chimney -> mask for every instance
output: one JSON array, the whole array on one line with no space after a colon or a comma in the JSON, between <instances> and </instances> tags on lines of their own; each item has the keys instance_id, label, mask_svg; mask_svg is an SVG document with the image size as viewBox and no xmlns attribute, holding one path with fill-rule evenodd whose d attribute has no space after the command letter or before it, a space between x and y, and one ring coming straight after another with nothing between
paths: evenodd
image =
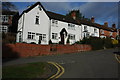
<instances>
[{"instance_id":1,"label":"chimney","mask_svg":"<svg viewBox=\"0 0 120 80\"><path fill-rule=\"evenodd\" d=\"M116 24L112 24L112 28L116 28Z\"/></svg>"},{"instance_id":2,"label":"chimney","mask_svg":"<svg viewBox=\"0 0 120 80\"><path fill-rule=\"evenodd\" d=\"M94 23L95 21L95 20L93 16L92 15L91 22Z\"/></svg>"},{"instance_id":3,"label":"chimney","mask_svg":"<svg viewBox=\"0 0 120 80\"><path fill-rule=\"evenodd\" d=\"M104 25L106 27L108 27L108 22L105 22Z\"/></svg>"},{"instance_id":4,"label":"chimney","mask_svg":"<svg viewBox=\"0 0 120 80\"><path fill-rule=\"evenodd\" d=\"M75 21L76 17L76 12L74 10L71 14L71 16Z\"/></svg>"}]
</instances>

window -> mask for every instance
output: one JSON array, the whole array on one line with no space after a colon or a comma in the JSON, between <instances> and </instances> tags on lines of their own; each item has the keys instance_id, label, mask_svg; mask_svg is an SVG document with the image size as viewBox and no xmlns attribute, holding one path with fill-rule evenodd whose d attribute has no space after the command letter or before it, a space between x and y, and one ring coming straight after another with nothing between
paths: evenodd
<instances>
[{"instance_id":1,"label":"window","mask_svg":"<svg viewBox=\"0 0 120 80\"><path fill-rule=\"evenodd\" d=\"M94 33L97 33L97 29L94 29Z\"/></svg>"},{"instance_id":2,"label":"window","mask_svg":"<svg viewBox=\"0 0 120 80\"><path fill-rule=\"evenodd\" d=\"M110 32L110 36L112 36L113 32Z\"/></svg>"},{"instance_id":3,"label":"window","mask_svg":"<svg viewBox=\"0 0 120 80\"><path fill-rule=\"evenodd\" d=\"M0 32L7 32L8 31L8 27L6 26L0 26Z\"/></svg>"},{"instance_id":4,"label":"window","mask_svg":"<svg viewBox=\"0 0 120 80\"><path fill-rule=\"evenodd\" d=\"M39 40L44 41L46 41L46 34L42 34L36 33L36 35L39 35Z\"/></svg>"},{"instance_id":5,"label":"window","mask_svg":"<svg viewBox=\"0 0 120 80\"><path fill-rule=\"evenodd\" d=\"M58 27L57 24L58 26L58 21L53 19L52 20L52 26L57 27Z\"/></svg>"},{"instance_id":6,"label":"window","mask_svg":"<svg viewBox=\"0 0 120 80\"><path fill-rule=\"evenodd\" d=\"M75 29L75 25L70 23L68 25L68 29L76 30Z\"/></svg>"},{"instance_id":7,"label":"window","mask_svg":"<svg viewBox=\"0 0 120 80\"><path fill-rule=\"evenodd\" d=\"M39 24L39 16L36 16L36 19L35 24Z\"/></svg>"},{"instance_id":8,"label":"window","mask_svg":"<svg viewBox=\"0 0 120 80\"><path fill-rule=\"evenodd\" d=\"M84 26L84 31L87 31L87 26Z\"/></svg>"},{"instance_id":9,"label":"window","mask_svg":"<svg viewBox=\"0 0 120 80\"><path fill-rule=\"evenodd\" d=\"M101 29L100 32L102 34L104 34L104 30Z\"/></svg>"},{"instance_id":10,"label":"window","mask_svg":"<svg viewBox=\"0 0 120 80\"><path fill-rule=\"evenodd\" d=\"M74 40L75 40L75 35L73 34L69 34L68 37L69 39Z\"/></svg>"},{"instance_id":11,"label":"window","mask_svg":"<svg viewBox=\"0 0 120 80\"><path fill-rule=\"evenodd\" d=\"M19 42L23 41L22 40L22 35L20 31L19 33Z\"/></svg>"},{"instance_id":12,"label":"window","mask_svg":"<svg viewBox=\"0 0 120 80\"><path fill-rule=\"evenodd\" d=\"M57 33L52 33L52 39L57 39Z\"/></svg>"},{"instance_id":13,"label":"window","mask_svg":"<svg viewBox=\"0 0 120 80\"><path fill-rule=\"evenodd\" d=\"M46 39L46 34L43 34L42 38L44 38L41 40L45 41Z\"/></svg>"},{"instance_id":14,"label":"window","mask_svg":"<svg viewBox=\"0 0 120 80\"><path fill-rule=\"evenodd\" d=\"M8 16L6 15L2 15L2 22L8 22Z\"/></svg>"},{"instance_id":15,"label":"window","mask_svg":"<svg viewBox=\"0 0 120 80\"><path fill-rule=\"evenodd\" d=\"M90 36L90 35L87 31L86 36L88 39Z\"/></svg>"},{"instance_id":16,"label":"window","mask_svg":"<svg viewBox=\"0 0 120 80\"><path fill-rule=\"evenodd\" d=\"M28 33L28 39L35 39L35 33L29 32Z\"/></svg>"}]
</instances>

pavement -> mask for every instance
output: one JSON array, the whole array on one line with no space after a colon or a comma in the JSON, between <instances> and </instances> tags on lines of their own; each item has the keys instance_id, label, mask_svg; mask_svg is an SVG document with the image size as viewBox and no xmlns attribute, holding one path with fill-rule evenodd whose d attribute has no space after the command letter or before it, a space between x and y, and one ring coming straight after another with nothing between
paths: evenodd
<instances>
[{"instance_id":1,"label":"pavement","mask_svg":"<svg viewBox=\"0 0 120 80\"><path fill-rule=\"evenodd\" d=\"M118 78L119 72L118 73L119 62L117 61L115 56L114 53L115 51L116 53L117 49L107 49L105 50L91 51L87 52L83 52L67 54L61 54L45 56L41 56L25 58L20 58L9 61L7 61L3 63L3 67L6 66L10 65L19 64L35 62L54 62L60 64L64 69L65 70L63 75L59 77L62 78Z\"/></svg>"}]
</instances>

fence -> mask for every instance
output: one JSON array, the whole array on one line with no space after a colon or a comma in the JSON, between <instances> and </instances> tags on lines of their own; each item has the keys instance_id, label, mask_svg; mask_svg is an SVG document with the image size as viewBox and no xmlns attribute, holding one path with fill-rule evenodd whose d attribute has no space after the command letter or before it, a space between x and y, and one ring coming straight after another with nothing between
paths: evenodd
<instances>
[{"instance_id":1,"label":"fence","mask_svg":"<svg viewBox=\"0 0 120 80\"><path fill-rule=\"evenodd\" d=\"M81 45L77 44L73 45L58 45L60 44L54 45L41 45L33 44L21 43L17 43L15 44L8 44L2 45L2 56L3 58L16 57L22 57L37 56L46 55L59 54L70 53L74 53L82 51L90 51L92 49L90 45Z\"/></svg>"}]
</instances>

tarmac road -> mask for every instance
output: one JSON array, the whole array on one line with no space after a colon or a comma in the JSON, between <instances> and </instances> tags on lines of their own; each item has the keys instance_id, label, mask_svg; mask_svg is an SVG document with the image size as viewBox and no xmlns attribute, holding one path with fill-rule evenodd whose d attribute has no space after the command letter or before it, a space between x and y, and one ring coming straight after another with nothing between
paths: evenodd
<instances>
[{"instance_id":1,"label":"tarmac road","mask_svg":"<svg viewBox=\"0 0 120 80\"><path fill-rule=\"evenodd\" d=\"M119 63L117 61L113 52L117 51L114 49L106 49L108 50L104 50L94 51L84 52L69 54L61 54L60 56L60 54L48 56L42 56L26 58L22 58L10 61L3 63L3 66L17 64L27 63L36 62L46 62L50 61L59 63L60 65L64 67L65 71L63 75L59 78L118 78L119 73L118 71Z\"/></svg>"}]
</instances>

